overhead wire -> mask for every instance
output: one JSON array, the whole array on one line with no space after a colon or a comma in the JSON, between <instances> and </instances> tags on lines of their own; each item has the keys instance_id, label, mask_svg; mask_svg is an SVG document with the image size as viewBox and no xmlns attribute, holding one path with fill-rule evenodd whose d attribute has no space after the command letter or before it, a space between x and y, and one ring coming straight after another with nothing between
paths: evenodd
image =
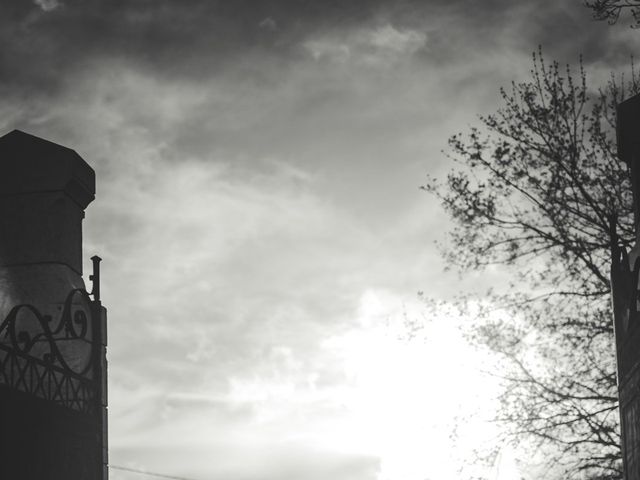
<instances>
[{"instance_id":1,"label":"overhead wire","mask_svg":"<svg viewBox=\"0 0 640 480\"><path fill-rule=\"evenodd\" d=\"M184 477L179 476L175 476L153 472L142 470L126 467L115 465L109 465L110 470L111 469L130 472L149 476L174 480L195 480L195 479Z\"/></svg>"}]
</instances>

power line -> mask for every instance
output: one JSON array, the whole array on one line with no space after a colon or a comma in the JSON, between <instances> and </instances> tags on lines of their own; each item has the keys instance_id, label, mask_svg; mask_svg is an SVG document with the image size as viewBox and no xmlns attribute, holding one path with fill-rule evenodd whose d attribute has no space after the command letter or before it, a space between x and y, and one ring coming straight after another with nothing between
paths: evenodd
<instances>
[{"instance_id":1,"label":"power line","mask_svg":"<svg viewBox=\"0 0 640 480\"><path fill-rule=\"evenodd\" d=\"M117 470L126 471L154 477L175 480L195 480L190 478L174 476L136 469L114 465L109 465L109 468Z\"/></svg>"}]
</instances>

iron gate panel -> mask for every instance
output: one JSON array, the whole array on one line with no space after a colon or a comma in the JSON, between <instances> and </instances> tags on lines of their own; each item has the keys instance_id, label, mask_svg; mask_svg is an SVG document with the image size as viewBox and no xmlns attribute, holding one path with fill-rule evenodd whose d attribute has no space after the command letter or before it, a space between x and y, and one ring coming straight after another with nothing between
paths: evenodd
<instances>
[{"instance_id":1,"label":"iron gate panel","mask_svg":"<svg viewBox=\"0 0 640 480\"><path fill-rule=\"evenodd\" d=\"M96 294L93 301L85 290L72 290L64 302L61 315L57 322L31 305L16 305L0 325L0 478L16 480L106 480L106 444L106 406L105 311Z\"/></svg>"}]
</instances>

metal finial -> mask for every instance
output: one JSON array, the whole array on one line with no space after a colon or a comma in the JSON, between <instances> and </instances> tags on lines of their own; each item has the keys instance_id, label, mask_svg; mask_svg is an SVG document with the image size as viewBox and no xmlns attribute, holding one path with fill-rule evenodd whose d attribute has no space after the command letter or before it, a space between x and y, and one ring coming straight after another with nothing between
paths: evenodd
<instances>
[{"instance_id":1,"label":"metal finial","mask_svg":"<svg viewBox=\"0 0 640 480\"><path fill-rule=\"evenodd\" d=\"M93 297L94 301L99 302L100 300L100 262L103 260L98 255L94 255L91 259L93 264L93 274L89 276L90 281L92 281L92 289L91 294Z\"/></svg>"}]
</instances>

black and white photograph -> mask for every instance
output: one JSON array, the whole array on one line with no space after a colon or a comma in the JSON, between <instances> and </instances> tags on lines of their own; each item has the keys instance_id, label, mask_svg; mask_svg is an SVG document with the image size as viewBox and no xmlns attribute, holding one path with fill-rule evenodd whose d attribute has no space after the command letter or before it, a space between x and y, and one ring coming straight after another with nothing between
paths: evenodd
<instances>
[{"instance_id":1,"label":"black and white photograph","mask_svg":"<svg viewBox=\"0 0 640 480\"><path fill-rule=\"evenodd\" d=\"M640 0L0 0L0 480L640 480Z\"/></svg>"}]
</instances>

